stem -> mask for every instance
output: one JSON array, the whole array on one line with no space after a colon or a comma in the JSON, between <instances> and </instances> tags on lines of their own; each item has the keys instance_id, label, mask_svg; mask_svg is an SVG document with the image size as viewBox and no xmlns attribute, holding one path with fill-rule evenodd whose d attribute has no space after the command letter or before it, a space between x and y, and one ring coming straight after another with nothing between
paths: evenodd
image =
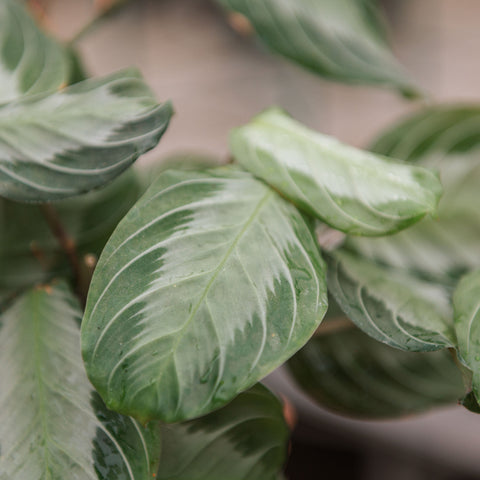
<instances>
[{"instance_id":1,"label":"stem","mask_svg":"<svg viewBox=\"0 0 480 480\"><path fill-rule=\"evenodd\" d=\"M72 37L67 43L67 45L72 47L78 43L82 38L88 34L93 30L108 17L113 14L127 4L129 0L118 0L112 2L112 4L105 8L101 10L76 33Z\"/></svg>"},{"instance_id":2,"label":"stem","mask_svg":"<svg viewBox=\"0 0 480 480\"><path fill-rule=\"evenodd\" d=\"M67 232L64 227L56 209L52 204L42 204L40 207L46 221L51 231L57 240L61 248L65 254L69 262L74 278L75 289L83 304L85 304L86 299L81 287L83 283L82 278L82 270L74 239Z\"/></svg>"}]
</instances>

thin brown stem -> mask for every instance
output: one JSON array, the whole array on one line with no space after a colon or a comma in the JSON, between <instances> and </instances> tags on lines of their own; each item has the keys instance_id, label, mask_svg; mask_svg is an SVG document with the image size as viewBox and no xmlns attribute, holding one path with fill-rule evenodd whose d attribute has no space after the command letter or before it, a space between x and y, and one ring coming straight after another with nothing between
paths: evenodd
<instances>
[{"instance_id":1,"label":"thin brown stem","mask_svg":"<svg viewBox=\"0 0 480 480\"><path fill-rule=\"evenodd\" d=\"M69 262L73 274L76 291L84 305L85 302L85 297L80 285L83 285L81 264L74 239L69 234L64 227L58 212L52 204L42 204L40 208L47 223L51 231L55 237L60 247L65 254Z\"/></svg>"}]
</instances>

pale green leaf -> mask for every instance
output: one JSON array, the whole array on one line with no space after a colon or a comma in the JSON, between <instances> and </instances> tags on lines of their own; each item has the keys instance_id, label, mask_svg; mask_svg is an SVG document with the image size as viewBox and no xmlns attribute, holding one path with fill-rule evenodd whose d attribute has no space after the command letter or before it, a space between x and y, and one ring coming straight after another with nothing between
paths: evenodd
<instances>
[{"instance_id":1,"label":"pale green leaf","mask_svg":"<svg viewBox=\"0 0 480 480\"><path fill-rule=\"evenodd\" d=\"M275 480L286 459L289 431L284 419L281 404L263 385L258 384L246 392L242 393L227 406L206 416L184 423L162 425L162 451L159 470L157 476L158 480Z\"/></svg>"},{"instance_id":2,"label":"pale green leaf","mask_svg":"<svg viewBox=\"0 0 480 480\"><path fill-rule=\"evenodd\" d=\"M0 318L0 479L5 480L145 480L153 477L157 469L160 444L158 423L144 428L133 419L108 411L89 383L83 368L79 347L80 333L78 324L81 314L75 299L63 283L27 291Z\"/></svg>"},{"instance_id":3,"label":"pale green leaf","mask_svg":"<svg viewBox=\"0 0 480 480\"><path fill-rule=\"evenodd\" d=\"M225 168L202 173L169 171L161 175L123 220L105 247L92 281L82 328L82 347L88 375L110 408L142 419L155 418L171 421L193 418L220 407L281 364L305 343L318 325L326 308L325 271L311 232L299 212L270 189L246 172Z\"/></svg>"},{"instance_id":4,"label":"pale green leaf","mask_svg":"<svg viewBox=\"0 0 480 480\"><path fill-rule=\"evenodd\" d=\"M381 85L398 89L407 96L418 95L417 91L393 55L385 39L381 15L375 3L370 1L342 0L217 0L218 3L228 9L243 15L250 21L259 37L272 51L278 53L315 73L337 81L352 83Z\"/></svg>"},{"instance_id":5,"label":"pale green leaf","mask_svg":"<svg viewBox=\"0 0 480 480\"><path fill-rule=\"evenodd\" d=\"M33 94L56 90L67 83L69 74L68 61L62 47L39 30L33 20L19 3L13 0L0 0L0 104L16 99L24 94Z\"/></svg>"},{"instance_id":6,"label":"pale green leaf","mask_svg":"<svg viewBox=\"0 0 480 480\"><path fill-rule=\"evenodd\" d=\"M279 109L269 109L256 117L247 125L234 130L231 136L231 149L236 160L245 168L275 188L298 206L336 229L352 234L376 236L394 232L406 227L422 218L426 214L435 212L442 189L436 174L424 168L407 165L342 144L335 139L310 130L294 120Z\"/></svg>"},{"instance_id":7,"label":"pale green leaf","mask_svg":"<svg viewBox=\"0 0 480 480\"><path fill-rule=\"evenodd\" d=\"M430 351L453 346L455 342L455 335L450 321L451 315L448 292L440 286L423 281L408 273L381 266L345 251L337 251L330 254L327 259L328 267L328 285L329 291L349 318L367 334L379 341L400 349L410 351Z\"/></svg>"},{"instance_id":8,"label":"pale green leaf","mask_svg":"<svg viewBox=\"0 0 480 480\"><path fill-rule=\"evenodd\" d=\"M101 79L88 80L51 95L31 96L0 106L0 195L18 201L39 201L56 200L92 190L112 180L133 163L139 156L155 146L167 127L172 113L172 108L169 102L159 105L137 71L126 70Z\"/></svg>"},{"instance_id":9,"label":"pale green leaf","mask_svg":"<svg viewBox=\"0 0 480 480\"><path fill-rule=\"evenodd\" d=\"M425 277L453 286L461 274L474 268L480 268L480 216L478 206L480 191L478 187L480 180L480 111L479 107L438 106L425 109L387 130L373 145L374 151L428 167L439 169L444 189L444 194L439 204L438 219L423 219L418 225L391 237L378 239L350 239L347 244L368 258L400 268L415 270Z\"/></svg>"},{"instance_id":10,"label":"pale green leaf","mask_svg":"<svg viewBox=\"0 0 480 480\"><path fill-rule=\"evenodd\" d=\"M472 389L478 402L480 399L480 270L475 270L462 278L457 287L454 293L453 300L455 319L455 330L457 335L459 356L464 363L472 372Z\"/></svg>"},{"instance_id":11,"label":"pale green leaf","mask_svg":"<svg viewBox=\"0 0 480 480\"><path fill-rule=\"evenodd\" d=\"M424 353L404 352L387 346L372 339L353 326L334 331L335 326L340 320L326 321L323 326L332 328L326 333L322 333L322 329L309 343L288 362L289 369L302 389L320 405L334 411L345 415L363 418L387 418L413 414L435 407L456 403L465 393L461 375L448 351L443 351Z\"/></svg>"}]
</instances>

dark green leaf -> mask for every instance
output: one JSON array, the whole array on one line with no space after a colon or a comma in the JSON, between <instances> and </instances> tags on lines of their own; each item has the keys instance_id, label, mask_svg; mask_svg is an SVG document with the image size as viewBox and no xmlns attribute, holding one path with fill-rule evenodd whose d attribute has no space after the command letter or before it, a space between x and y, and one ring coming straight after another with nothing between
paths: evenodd
<instances>
[{"instance_id":1,"label":"dark green leaf","mask_svg":"<svg viewBox=\"0 0 480 480\"><path fill-rule=\"evenodd\" d=\"M378 341L403 350L414 351L430 351L455 345L455 334L449 320L451 316L448 292L440 286L423 281L408 273L380 266L345 251L336 251L328 255L328 287L330 292L346 314L360 328Z\"/></svg>"},{"instance_id":2,"label":"dark green leaf","mask_svg":"<svg viewBox=\"0 0 480 480\"><path fill-rule=\"evenodd\" d=\"M284 419L281 404L266 388L259 384L241 394L226 407L196 420L178 424L162 425L162 453L157 480L275 480L285 461L289 431Z\"/></svg>"},{"instance_id":3,"label":"dark green leaf","mask_svg":"<svg viewBox=\"0 0 480 480\"><path fill-rule=\"evenodd\" d=\"M288 362L289 369L305 392L321 405L336 412L351 416L365 418L385 418L413 414L433 407L457 402L464 392L461 375L448 351L421 353L405 352L391 348L370 338L352 325L352 327L326 333L319 332L307 345ZM329 327L331 322L326 320L323 326Z\"/></svg>"},{"instance_id":4,"label":"dark green leaf","mask_svg":"<svg viewBox=\"0 0 480 480\"><path fill-rule=\"evenodd\" d=\"M62 49L56 42L45 35L38 29L34 22L19 3L13 0L0 0L0 104L14 100L24 94L32 94L55 91L68 82L68 61Z\"/></svg>"},{"instance_id":5,"label":"dark green leaf","mask_svg":"<svg viewBox=\"0 0 480 480\"><path fill-rule=\"evenodd\" d=\"M385 40L383 21L375 2L351 0L264 0L260 1L242 0L216 0L220 5L243 15L251 22L261 40L272 50L316 73L334 80L352 83L383 85L399 89L405 96L414 96L418 94L402 68L394 58Z\"/></svg>"},{"instance_id":6,"label":"dark green leaf","mask_svg":"<svg viewBox=\"0 0 480 480\"><path fill-rule=\"evenodd\" d=\"M79 345L79 321L81 313L74 297L63 284L31 290L20 297L0 319L0 479L7 480L73 479L80 480L144 480L153 476L158 466L158 454L160 446L160 431L157 423L145 428L132 419L108 411L99 397L90 385L83 369Z\"/></svg>"},{"instance_id":7,"label":"dark green leaf","mask_svg":"<svg viewBox=\"0 0 480 480\"><path fill-rule=\"evenodd\" d=\"M82 347L88 375L110 408L144 419L155 418L171 421L193 418L218 408L252 385L287 359L305 343L321 320L326 307L325 271L311 232L299 212L270 189L246 172L225 168L202 173L169 171L161 175L119 225L104 250L93 278L82 328Z\"/></svg>"},{"instance_id":8,"label":"dark green leaf","mask_svg":"<svg viewBox=\"0 0 480 480\"><path fill-rule=\"evenodd\" d=\"M170 102L158 105L136 70L126 70L102 79L84 81L54 94L28 97L0 106L0 195L18 201L41 201L56 200L92 190L112 180L126 169L143 153L154 147L167 127L172 113Z\"/></svg>"},{"instance_id":9,"label":"dark green leaf","mask_svg":"<svg viewBox=\"0 0 480 480\"><path fill-rule=\"evenodd\" d=\"M279 109L269 109L256 117L247 125L234 130L231 136L231 149L237 161L245 168L274 187L298 206L333 227L346 233L371 236L392 233L408 226L429 213L434 213L441 193L441 187L437 175L427 169L403 164L341 144L337 140L310 130L292 119Z\"/></svg>"}]
</instances>

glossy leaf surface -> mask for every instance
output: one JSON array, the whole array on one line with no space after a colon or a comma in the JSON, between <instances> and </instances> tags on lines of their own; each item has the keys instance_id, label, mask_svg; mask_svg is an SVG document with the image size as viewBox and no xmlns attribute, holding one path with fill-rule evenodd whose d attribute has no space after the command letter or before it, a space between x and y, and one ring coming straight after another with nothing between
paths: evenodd
<instances>
[{"instance_id":1,"label":"glossy leaf surface","mask_svg":"<svg viewBox=\"0 0 480 480\"><path fill-rule=\"evenodd\" d=\"M41 201L56 200L92 190L112 180L126 169L143 153L154 147L167 127L173 109L169 102L158 105L136 70L126 70L101 79L84 81L54 94L28 97L0 106L0 195L18 201Z\"/></svg>"},{"instance_id":2,"label":"glossy leaf surface","mask_svg":"<svg viewBox=\"0 0 480 480\"><path fill-rule=\"evenodd\" d=\"M282 363L305 343L321 320L326 307L325 270L310 230L297 210L273 191L246 172L225 168L202 173L169 171L162 174L120 224L105 247L92 281L82 328L83 354L89 376L109 407L141 419L156 418L171 421L193 418L220 407Z\"/></svg>"},{"instance_id":3,"label":"glossy leaf surface","mask_svg":"<svg viewBox=\"0 0 480 480\"><path fill-rule=\"evenodd\" d=\"M480 180L480 109L476 107L442 106L427 108L390 128L374 143L373 150L382 154L394 156L419 165L436 168L440 171L444 192L439 206L437 219L424 219L419 224L391 237L376 239L350 239L347 244L369 258L401 268L413 270L425 277L445 284L454 285L463 272L480 267L480 217L478 207L480 196L479 184Z\"/></svg>"},{"instance_id":4,"label":"glossy leaf surface","mask_svg":"<svg viewBox=\"0 0 480 480\"><path fill-rule=\"evenodd\" d=\"M0 480L42 480L46 479L97 480L144 480L153 476L158 466L158 452L160 447L158 423L145 428L132 419L108 411L98 395L92 388L83 369L79 344L79 322L81 314L75 298L63 284L31 290L20 297L0 319L0 453Z\"/></svg>"},{"instance_id":5,"label":"glossy leaf surface","mask_svg":"<svg viewBox=\"0 0 480 480\"><path fill-rule=\"evenodd\" d=\"M477 401L480 400L480 271L476 270L463 277L456 288L453 299L455 318L455 328L458 341L458 350L460 357L464 363L473 373L472 382L473 391Z\"/></svg>"},{"instance_id":6,"label":"glossy leaf surface","mask_svg":"<svg viewBox=\"0 0 480 480\"><path fill-rule=\"evenodd\" d=\"M49 91L52 92L65 85L68 80L69 70L68 61L62 47L39 30L32 19L24 10L19 1L11 0L0 0L0 104L14 100L25 94L35 94Z\"/></svg>"},{"instance_id":7,"label":"glossy leaf surface","mask_svg":"<svg viewBox=\"0 0 480 480\"><path fill-rule=\"evenodd\" d=\"M281 405L277 398L260 384L241 394L225 407L199 419L179 424L162 424L162 451L157 480L271 480L278 479L278 475L286 459L287 446L289 431L284 419Z\"/></svg>"},{"instance_id":8,"label":"glossy leaf surface","mask_svg":"<svg viewBox=\"0 0 480 480\"><path fill-rule=\"evenodd\" d=\"M455 342L455 337L450 320L449 294L446 290L437 285L422 281L414 276L378 265L344 251L336 251L328 255L328 289L348 317L360 328L378 341L403 350L414 351L430 351L453 346Z\"/></svg>"},{"instance_id":9,"label":"glossy leaf surface","mask_svg":"<svg viewBox=\"0 0 480 480\"><path fill-rule=\"evenodd\" d=\"M344 145L334 139L308 129L278 109L270 109L257 116L247 125L234 130L231 136L231 150L236 160L245 168L274 187L298 206L336 229L352 234L375 236L395 232L417 221L427 214L435 211L442 190L436 174L424 168L397 163L385 158Z\"/></svg>"},{"instance_id":10,"label":"glossy leaf surface","mask_svg":"<svg viewBox=\"0 0 480 480\"><path fill-rule=\"evenodd\" d=\"M341 330L316 336L288 362L289 369L300 386L312 399L322 406L345 415L363 418L387 418L412 414L437 406L454 404L465 394L461 376L448 350L426 353L404 352L379 343L352 326ZM331 322L326 319L324 327L328 327Z\"/></svg>"},{"instance_id":11,"label":"glossy leaf surface","mask_svg":"<svg viewBox=\"0 0 480 480\"><path fill-rule=\"evenodd\" d=\"M401 67L394 58L385 40L383 21L375 2L350 0L265 0L261 1L249 0L216 0L220 5L243 15L250 21L261 40L273 51L320 75L339 81L368 84L384 85L399 89L406 95L415 95L415 90Z\"/></svg>"}]
</instances>

